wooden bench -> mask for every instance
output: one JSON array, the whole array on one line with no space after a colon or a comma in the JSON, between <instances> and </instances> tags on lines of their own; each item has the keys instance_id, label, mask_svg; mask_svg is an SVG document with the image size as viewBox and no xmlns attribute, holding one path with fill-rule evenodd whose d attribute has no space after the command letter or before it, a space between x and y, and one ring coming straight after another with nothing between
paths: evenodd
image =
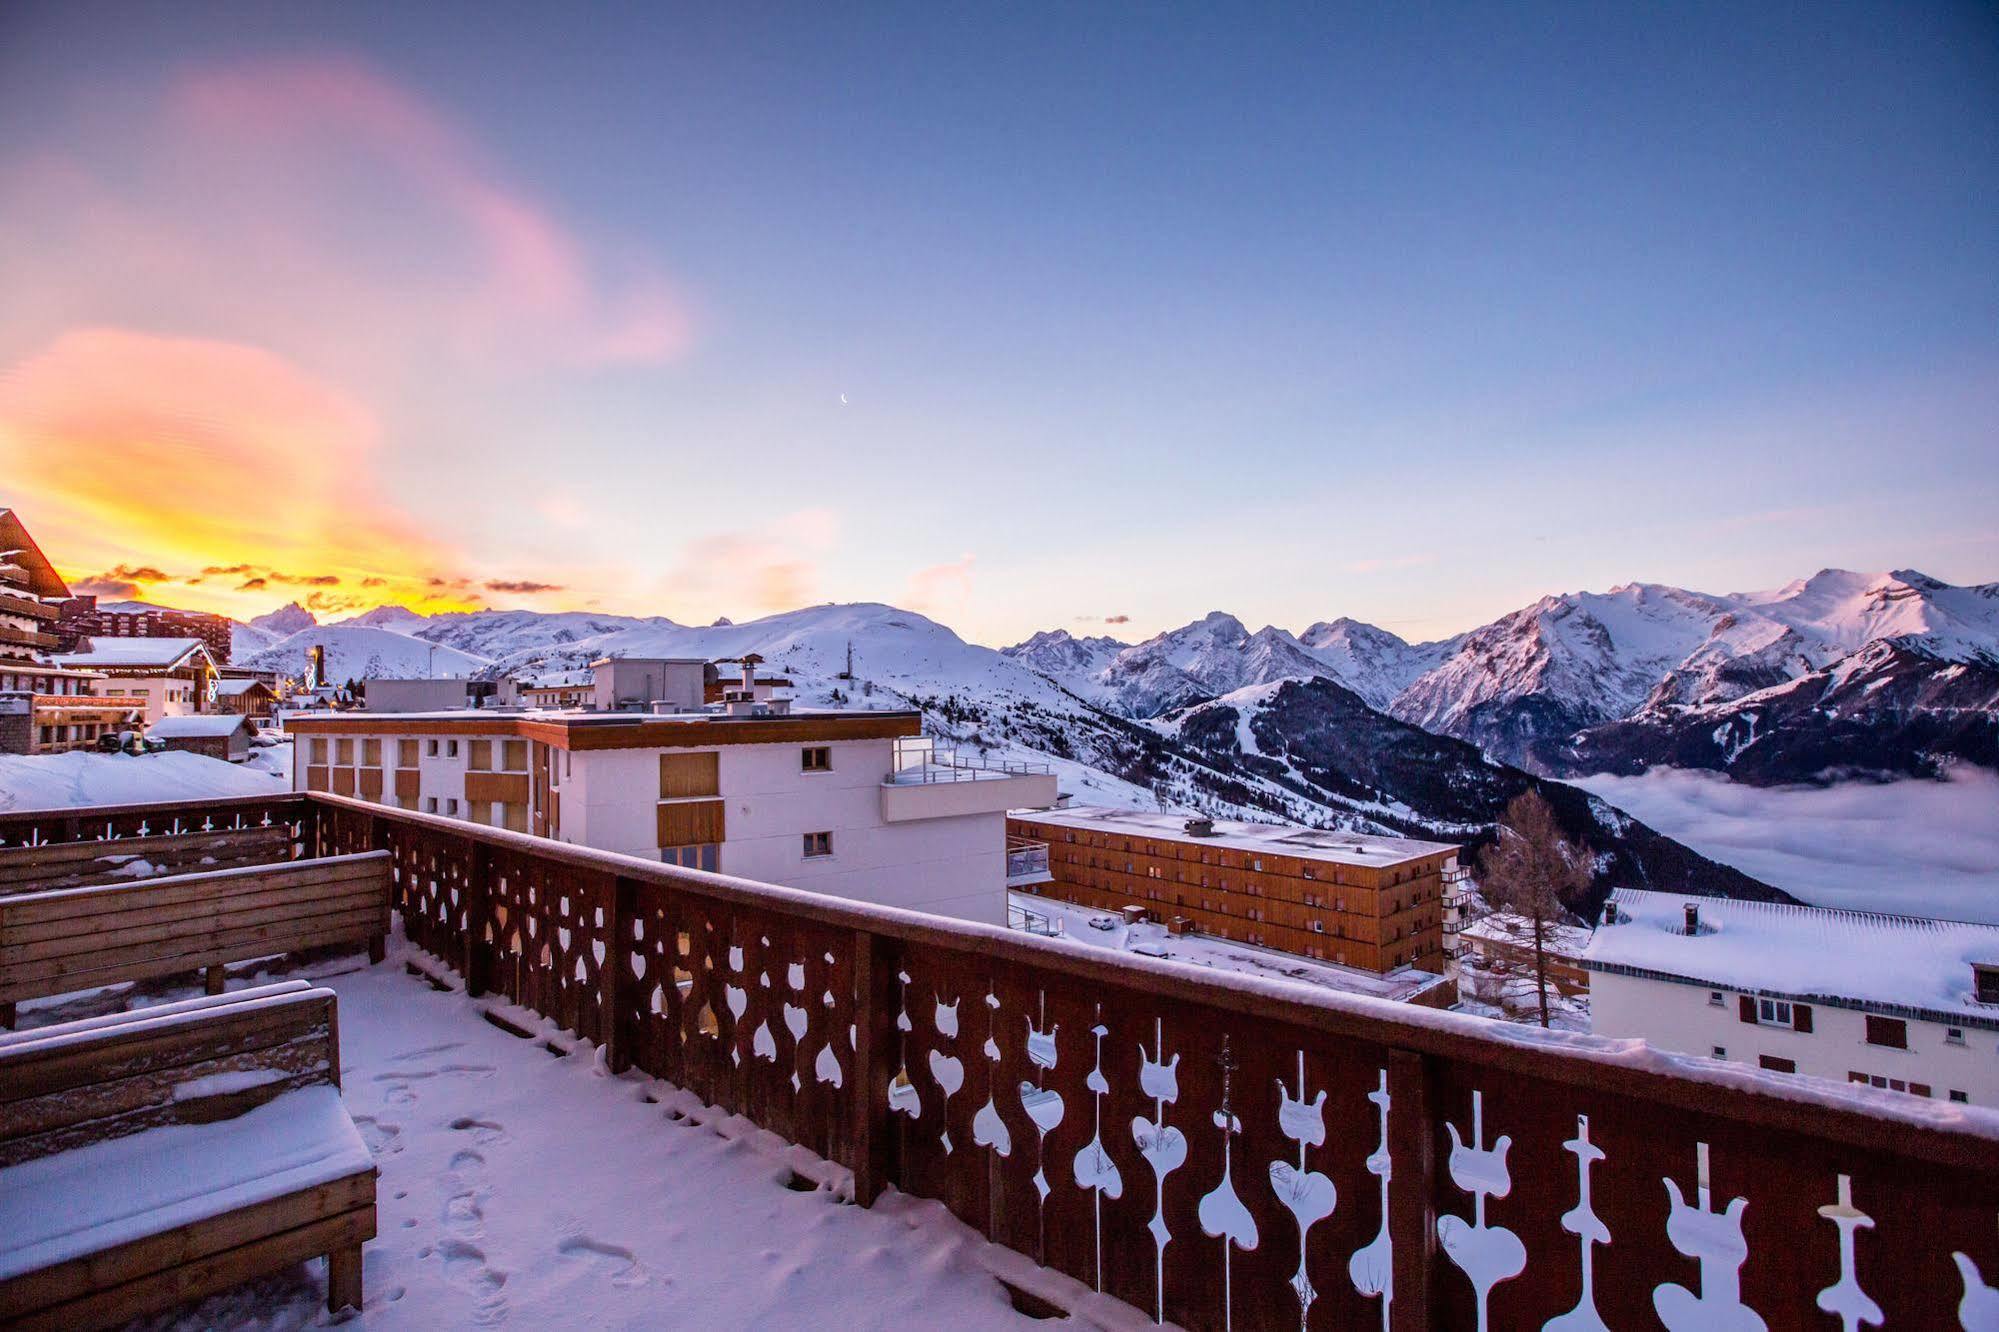
<instances>
[{"instance_id":1,"label":"wooden bench","mask_svg":"<svg viewBox=\"0 0 1999 1332\"><path fill-rule=\"evenodd\" d=\"M285 823L244 828L50 843L45 845L0 847L0 896L49 889L130 882L144 878L286 862L293 858L292 832Z\"/></svg>"},{"instance_id":2,"label":"wooden bench","mask_svg":"<svg viewBox=\"0 0 1999 1332\"><path fill-rule=\"evenodd\" d=\"M275 865L0 897L0 1026L12 1026L18 1000L206 969L210 993L220 993L226 963L345 943L368 945L372 962L381 960L390 923L390 855L376 851Z\"/></svg>"},{"instance_id":3,"label":"wooden bench","mask_svg":"<svg viewBox=\"0 0 1999 1332\"><path fill-rule=\"evenodd\" d=\"M0 1326L72 1330L112 1327L321 1255L328 1257L328 1310L362 1304L361 1245L376 1234L375 1166L340 1099L336 995L330 990L295 981L0 1036Z\"/></svg>"}]
</instances>

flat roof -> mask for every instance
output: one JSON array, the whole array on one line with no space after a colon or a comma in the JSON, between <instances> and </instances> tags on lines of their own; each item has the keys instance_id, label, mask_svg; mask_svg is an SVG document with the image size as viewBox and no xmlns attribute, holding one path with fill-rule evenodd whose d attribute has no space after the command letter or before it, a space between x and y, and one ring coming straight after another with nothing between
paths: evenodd
<instances>
[{"instance_id":1,"label":"flat roof","mask_svg":"<svg viewBox=\"0 0 1999 1332\"><path fill-rule=\"evenodd\" d=\"M1151 955L1215 969L1297 982L1341 992L1405 1002L1446 981L1443 975L1405 966L1383 974L1261 946L1197 933L1176 936L1157 921L1128 926L1116 912L1095 910L1057 899L1015 892L1009 894L1010 913L1032 913L1060 924L1062 938L1122 953L1134 952L1134 945L1144 945ZM1088 923L1093 919L1112 922L1107 929L1098 929Z\"/></svg>"},{"instance_id":2,"label":"flat roof","mask_svg":"<svg viewBox=\"0 0 1999 1332\"><path fill-rule=\"evenodd\" d=\"M503 736L533 739L566 750L633 748L693 748L715 745L891 738L921 734L921 714L915 711L801 710L756 716L731 716L718 711L661 714L485 708L408 712L327 711L295 714L287 719L286 730L302 734L417 734Z\"/></svg>"},{"instance_id":3,"label":"flat roof","mask_svg":"<svg viewBox=\"0 0 1999 1332\"><path fill-rule=\"evenodd\" d=\"M1611 896L1619 922L1596 928L1582 959L1585 967L1738 991L1855 1007L1896 1008L1942 1020L1970 1019L1976 1025L1999 1028L1999 1006L1977 1002L1973 965L1999 966L1999 926L1918 917L1618 888ZM1697 906L1700 933L1684 934L1685 907Z\"/></svg>"},{"instance_id":4,"label":"flat roof","mask_svg":"<svg viewBox=\"0 0 1999 1332\"><path fill-rule=\"evenodd\" d=\"M1087 831L1141 837L1363 867L1382 867L1459 851L1458 845L1334 830L1313 829L1293 824L1267 824L1213 819L1213 836L1196 836L1185 831L1188 815L1099 806L1073 806L1065 808L1010 811L1011 818Z\"/></svg>"},{"instance_id":5,"label":"flat roof","mask_svg":"<svg viewBox=\"0 0 1999 1332\"><path fill-rule=\"evenodd\" d=\"M147 729L148 738L166 738L227 737L249 725L249 719L245 714L198 714L163 717Z\"/></svg>"}]
</instances>

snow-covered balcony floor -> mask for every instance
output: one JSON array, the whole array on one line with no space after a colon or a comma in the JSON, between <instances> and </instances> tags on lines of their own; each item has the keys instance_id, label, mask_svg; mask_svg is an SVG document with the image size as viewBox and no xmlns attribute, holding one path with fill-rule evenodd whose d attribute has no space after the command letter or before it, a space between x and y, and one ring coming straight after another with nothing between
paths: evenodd
<instances>
[{"instance_id":1,"label":"snow-covered balcony floor","mask_svg":"<svg viewBox=\"0 0 1999 1332\"><path fill-rule=\"evenodd\" d=\"M379 1165L379 1237L365 1247L366 1308L353 1326L400 1328L982 1329L1030 1325L994 1272L1082 1311L1077 1326L1130 1326L1144 1319L984 1240L935 1203L888 1192L869 1210L843 1202L847 1173L747 1123L702 1106L692 1096L637 1073L609 1077L596 1053L526 1011L444 989L408 972L406 962L443 975L436 961L396 939L384 965L346 956L282 974L308 976L338 991L344 1099ZM147 1328L293 1328L326 1324L323 1263L316 1261L146 1322ZM111 991L23 1009L24 1026L183 998L194 991ZM487 1018L489 1012L531 1034L519 1037Z\"/></svg>"}]
</instances>

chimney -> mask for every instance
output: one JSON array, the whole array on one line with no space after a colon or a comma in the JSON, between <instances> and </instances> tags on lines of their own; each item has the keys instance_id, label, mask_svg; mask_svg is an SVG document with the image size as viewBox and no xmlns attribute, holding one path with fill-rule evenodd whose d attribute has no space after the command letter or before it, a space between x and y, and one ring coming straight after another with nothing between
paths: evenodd
<instances>
[{"instance_id":1,"label":"chimney","mask_svg":"<svg viewBox=\"0 0 1999 1332\"><path fill-rule=\"evenodd\" d=\"M1694 902L1686 902L1684 906L1684 935L1689 936L1697 936L1700 931L1700 921L1698 904Z\"/></svg>"},{"instance_id":2,"label":"chimney","mask_svg":"<svg viewBox=\"0 0 1999 1332\"><path fill-rule=\"evenodd\" d=\"M1615 902L1607 900L1604 905L1601 914L1601 925L1606 926L1613 926L1619 923L1619 916Z\"/></svg>"},{"instance_id":3,"label":"chimney","mask_svg":"<svg viewBox=\"0 0 1999 1332\"><path fill-rule=\"evenodd\" d=\"M1183 824L1183 830L1188 836L1197 837L1211 837L1216 835L1212 818L1201 816L1187 818Z\"/></svg>"}]
</instances>

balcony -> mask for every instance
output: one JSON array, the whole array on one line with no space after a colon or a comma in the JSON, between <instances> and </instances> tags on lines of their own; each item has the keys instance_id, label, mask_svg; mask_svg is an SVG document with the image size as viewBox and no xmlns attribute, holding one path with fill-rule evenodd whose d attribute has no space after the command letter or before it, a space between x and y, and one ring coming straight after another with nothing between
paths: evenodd
<instances>
[{"instance_id":1,"label":"balcony","mask_svg":"<svg viewBox=\"0 0 1999 1332\"><path fill-rule=\"evenodd\" d=\"M1053 877L1050 871L1049 847L1046 842L1034 841L1009 835L1007 839L1007 887L1011 889L1032 886L1052 881Z\"/></svg>"},{"instance_id":2,"label":"balcony","mask_svg":"<svg viewBox=\"0 0 1999 1332\"><path fill-rule=\"evenodd\" d=\"M607 1070L659 1079L711 1124L736 1114L792 1143L798 1174L823 1176L865 1209L929 1198L1012 1255L1017 1276L1054 1279L1190 1328L1538 1326L1568 1313L1574 1326L1747 1325L1752 1309L1770 1327L1831 1325L1823 1310L1879 1308L1886 1327L1955 1327L1999 1274L1999 1115L1650 1050L1148 959L699 873L338 797L300 795L0 816L0 846L18 846L244 820L286 821L320 854L387 848L411 960L574 1049L589 1041ZM606 1124L640 1098L618 1077L560 1082L551 1073L509 1090L516 1111L589 1124L588 1096L602 1097ZM460 1141L482 1147L492 1196L514 1195L508 1213L547 1204L509 1181L501 1126L466 1118ZM722 1272L701 1289L754 1284L771 1266L751 1240L706 1251ZM454 1241L445 1258L397 1271L419 1310L458 1274L449 1258L483 1246ZM417 1034L371 1032L355 1022L342 1035L386 1055L428 1054ZM600 1167L612 1143L541 1135L537 1148ZM439 1170L449 1147L432 1136L387 1161ZM849 1253L814 1252L814 1265L849 1263L857 1282L880 1260L857 1241ZM669 1143L647 1177L667 1185L697 1158ZM524 1302L536 1289L526 1276L491 1289ZM409 1088L443 1097L459 1084L441 1076Z\"/></svg>"},{"instance_id":3,"label":"balcony","mask_svg":"<svg viewBox=\"0 0 1999 1332\"><path fill-rule=\"evenodd\" d=\"M1010 809L1053 804L1057 782L1047 764L1001 760L939 745L931 736L902 737L896 741L891 772L882 783L882 817L887 822L1005 812Z\"/></svg>"},{"instance_id":4,"label":"balcony","mask_svg":"<svg viewBox=\"0 0 1999 1332\"><path fill-rule=\"evenodd\" d=\"M41 651L54 651L58 646L58 639L52 634L28 630L9 624L0 623L0 647L15 646Z\"/></svg>"}]
</instances>

